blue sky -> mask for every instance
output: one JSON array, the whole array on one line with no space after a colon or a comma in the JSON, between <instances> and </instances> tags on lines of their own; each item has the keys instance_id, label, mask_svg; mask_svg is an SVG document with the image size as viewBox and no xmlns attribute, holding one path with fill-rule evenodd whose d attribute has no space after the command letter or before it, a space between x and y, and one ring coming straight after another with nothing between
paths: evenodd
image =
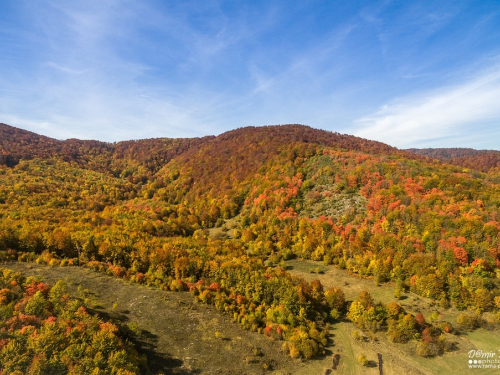
<instances>
[{"instance_id":1,"label":"blue sky","mask_svg":"<svg viewBox=\"0 0 500 375\"><path fill-rule=\"evenodd\" d=\"M297 123L381 141L397 147L464 147L500 149L500 1L211 1L93 0L81 1L7 0L0 3L0 121L15 126L60 139L73 137L109 141L158 137L191 137L222 133L237 127Z\"/></svg>"}]
</instances>

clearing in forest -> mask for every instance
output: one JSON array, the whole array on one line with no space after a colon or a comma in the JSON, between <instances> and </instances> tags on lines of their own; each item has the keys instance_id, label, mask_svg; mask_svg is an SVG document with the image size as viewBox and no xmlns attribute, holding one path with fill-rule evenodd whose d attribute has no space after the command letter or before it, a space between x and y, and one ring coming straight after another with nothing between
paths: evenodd
<instances>
[{"instance_id":1,"label":"clearing in forest","mask_svg":"<svg viewBox=\"0 0 500 375\"><path fill-rule=\"evenodd\" d=\"M10 263L3 266L28 276L41 276L48 284L54 284L56 280L62 279L67 283L69 293L74 296L88 299L89 305L102 316L129 327L130 331L135 331L134 338L138 350L147 355L149 366L154 374L262 374L267 373L292 374L306 363L290 359L281 349L281 342L272 341L262 335L244 330L227 316L218 311L212 306L196 303L190 293L164 291L115 278L89 269L74 267L51 267L29 263Z\"/></svg>"},{"instance_id":2,"label":"clearing in forest","mask_svg":"<svg viewBox=\"0 0 500 375\"><path fill-rule=\"evenodd\" d=\"M472 349L498 353L500 346L500 335L498 330L487 330L483 328L456 336L446 334L449 340L457 342L456 350L434 358L424 358L415 354L416 343L397 344L389 341L384 332L376 332L377 341L370 340L367 335L366 340L360 341L354 339L352 334L356 330L361 331L348 321L333 325L331 333L334 344L332 351L341 355L337 373L342 374L379 374L377 358L378 353L382 354L384 375L412 374L474 374L480 372L484 374L500 374L500 369L468 369L469 362L468 352ZM376 301L386 303L397 302L403 306L405 310L414 314L421 312L427 320L431 320L431 315L437 312L438 320L446 320L456 326L456 318L461 312L453 308L443 309L431 299L423 298L411 292L405 293L400 301L394 297L394 285L387 283L383 283L377 286L373 279L358 277L336 267L313 261L295 259L286 262L289 272L308 281L319 279L326 290L331 287L339 287L344 291L347 300L351 301L357 298L361 291L365 290L369 292ZM311 363L309 366L297 371L297 375L319 373L319 369L330 366L330 359ZM359 355L365 355L371 362L371 367L363 367L358 362ZM313 368L317 368L318 372L307 372Z\"/></svg>"}]
</instances>

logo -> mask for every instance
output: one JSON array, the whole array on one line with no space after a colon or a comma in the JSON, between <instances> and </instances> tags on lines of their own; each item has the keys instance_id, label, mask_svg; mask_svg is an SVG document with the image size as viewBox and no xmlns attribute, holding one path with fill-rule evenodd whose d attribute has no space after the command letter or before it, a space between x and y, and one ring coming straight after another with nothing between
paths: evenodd
<instances>
[{"instance_id":1,"label":"logo","mask_svg":"<svg viewBox=\"0 0 500 375\"><path fill-rule=\"evenodd\" d=\"M470 350L468 353L469 360L468 361L468 365L469 369L500 369L500 359L497 358L497 352L492 351L474 350Z\"/></svg>"}]
</instances>

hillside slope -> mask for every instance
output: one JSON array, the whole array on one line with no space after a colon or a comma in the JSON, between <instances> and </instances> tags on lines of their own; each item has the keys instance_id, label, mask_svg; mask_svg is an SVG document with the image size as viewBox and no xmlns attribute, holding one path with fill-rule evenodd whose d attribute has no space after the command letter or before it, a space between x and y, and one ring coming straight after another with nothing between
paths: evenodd
<instances>
[{"instance_id":1,"label":"hillside slope","mask_svg":"<svg viewBox=\"0 0 500 375\"><path fill-rule=\"evenodd\" d=\"M379 283L394 282L397 296L408 289L421 296L435 300L444 309L449 307L484 314L497 314L500 306L500 222L500 175L496 169L483 173L435 161L376 142L296 125L236 129L216 137L177 140L161 139L107 144L73 140L58 141L4 127L10 136L4 139L3 155L19 155L17 162L0 164L0 260L21 259L56 265L70 261L140 283L172 290L190 290L200 302L213 304L247 328L285 341L284 348L291 356L309 358L322 352L327 344L327 323L345 316L363 330L383 330L396 342L412 341L417 333L426 337L420 353L441 353L449 346L438 339L445 328L418 321L401 307L378 305L364 294L350 306L340 288L325 290L319 281L307 282L284 271L286 259L303 258L331 264ZM76 156L68 157L64 144L82 144L72 148ZM218 227L218 235L211 237L208 228Z\"/></svg>"}]
</instances>

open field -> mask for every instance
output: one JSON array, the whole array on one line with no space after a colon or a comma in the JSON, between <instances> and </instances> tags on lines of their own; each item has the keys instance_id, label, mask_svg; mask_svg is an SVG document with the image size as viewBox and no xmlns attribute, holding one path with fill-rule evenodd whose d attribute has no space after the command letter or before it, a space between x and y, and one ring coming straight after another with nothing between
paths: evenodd
<instances>
[{"instance_id":1,"label":"open field","mask_svg":"<svg viewBox=\"0 0 500 375\"><path fill-rule=\"evenodd\" d=\"M340 269L334 266L327 266L322 263L308 260L291 260L286 262L289 272L302 277L306 280L311 281L316 279L320 280L326 290L331 287L340 287L344 292L348 301L356 299L363 290L368 291L377 302L382 302L386 304L390 302L396 302L403 306L405 310L413 314L422 313L428 320L432 313L436 312L440 314L440 319L448 321L454 324L457 317L461 312L453 308L443 309L433 300L419 296L411 292L403 293L401 299L397 300L394 296L394 285L391 283L382 283L377 286L372 278L362 278L356 275L352 275L348 271Z\"/></svg>"},{"instance_id":2,"label":"open field","mask_svg":"<svg viewBox=\"0 0 500 375\"><path fill-rule=\"evenodd\" d=\"M352 332L357 328L349 322L342 322L333 326L331 332L335 346L330 350L341 355L337 373L342 374L378 374L377 352L382 354L384 375L395 374L500 374L500 369L468 369L468 352L472 349L495 352L498 358L500 347L500 333L496 330L492 331L483 329L457 336L447 335L448 340L457 342L457 350L435 358L425 358L418 356L414 353L415 343L401 344L394 344L388 340L383 332L377 334L378 342L364 341L355 341L352 337ZM309 281L319 279L326 289L333 286L339 287L345 292L347 300L354 300L363 289L369 291L376 301L387 303L395 301L403 305L406 310L414 314L421 311L428 320L433 312L438 311L441 319L456 324L456 316L461 313L455 309L448 309L444 311L437 306L433 306L432 300L423 298L411 292L404 294L404 299L397 301L394 297L394 286L386 282L377 286L372 279L366 279L351 275L345 270L341 270L333 266L327 266L318 262L303 260L292 260L287 262L288 271ZM372 368L363 368L357 361L357 357L362 354L366 355L369 360L374 361ZM312 363L309 368L330 367L331 363ZM305 375L313 372L307 372L308 368L303 368L296 373Z\"/></svg>"},{"instance_id":3,"label":"open field","mask_svg":"<svg viewBox=\"0 0 500 375\"><path fill-rule=\"evenodd\" d=\"M90 299L91 304L97 312L116 321L140 331L135 337L140 351L147 353L149 365L154 374L256 374L266 373L290 374L303 367L304 363L292 360L281 351L281 343L271 341L262 335L244 330L227 316L221 313L211 306L195 303L192 295L186 292L177 293L164 291L135 284L87 269L75 267L49 267L35 264L17 263L10 263L2 267L21 272L26 276L41 276L49 285L59 279L65 280L72 295Z\"/></svg>"},{"instance_id":4,"label":"open field","mask_svg":"<svg viewBox=\"0 0 500 375\"><path fill-rule=\"evenodd\" d=\"M264 373L305 375L323 374L326 369L332 369L332 356L338 355L340 359L335 370L331 370L331 374L379 374L377 353L382 354L384 375L415 374L487 374L500 373L498 369L468 369L468 351L472 349L497 352L500 347L500 335L495 331L479 330L459 336L448 335L448 339L458 342L457 350L436 358L423 358L414 354L415 343L403 344L390 343L383 332L377 334L377 340L356 341L352 337L355 326L348 322L341 322L331 327L331 344L323 358L302 362L289 359L280 349L280 343L271 341L264 336L246 331L211 306L194 303L191 294L167 292L118 279L87 269L72 267L52 267L22 263L11 263L5 266L28 275L42 276L46 282L51 283L58 279L64 279L73 295L88 299L98 313L129 327L137 327L134 339L141 350L148 355L148 362L154 374L260 374ZM369 290L377 301L389 302L393 300L393 286L384 283L377 287L372 280L358 278L334 267L321 265L315 262L295 260L289 262L290 272L310 280L317 278L321 280L325 287L340 286L351 301L364 289ZM429 306L429 301L408 293L403 301L412 312L422 311L426 316L437 308ZM362 367L356 359L362 354L366 355L370 362L370 367ZM454 317L458 313L450 309L445 316ZM319 267L322 274L308 272Z\"/></svg>"}]
</instances>

